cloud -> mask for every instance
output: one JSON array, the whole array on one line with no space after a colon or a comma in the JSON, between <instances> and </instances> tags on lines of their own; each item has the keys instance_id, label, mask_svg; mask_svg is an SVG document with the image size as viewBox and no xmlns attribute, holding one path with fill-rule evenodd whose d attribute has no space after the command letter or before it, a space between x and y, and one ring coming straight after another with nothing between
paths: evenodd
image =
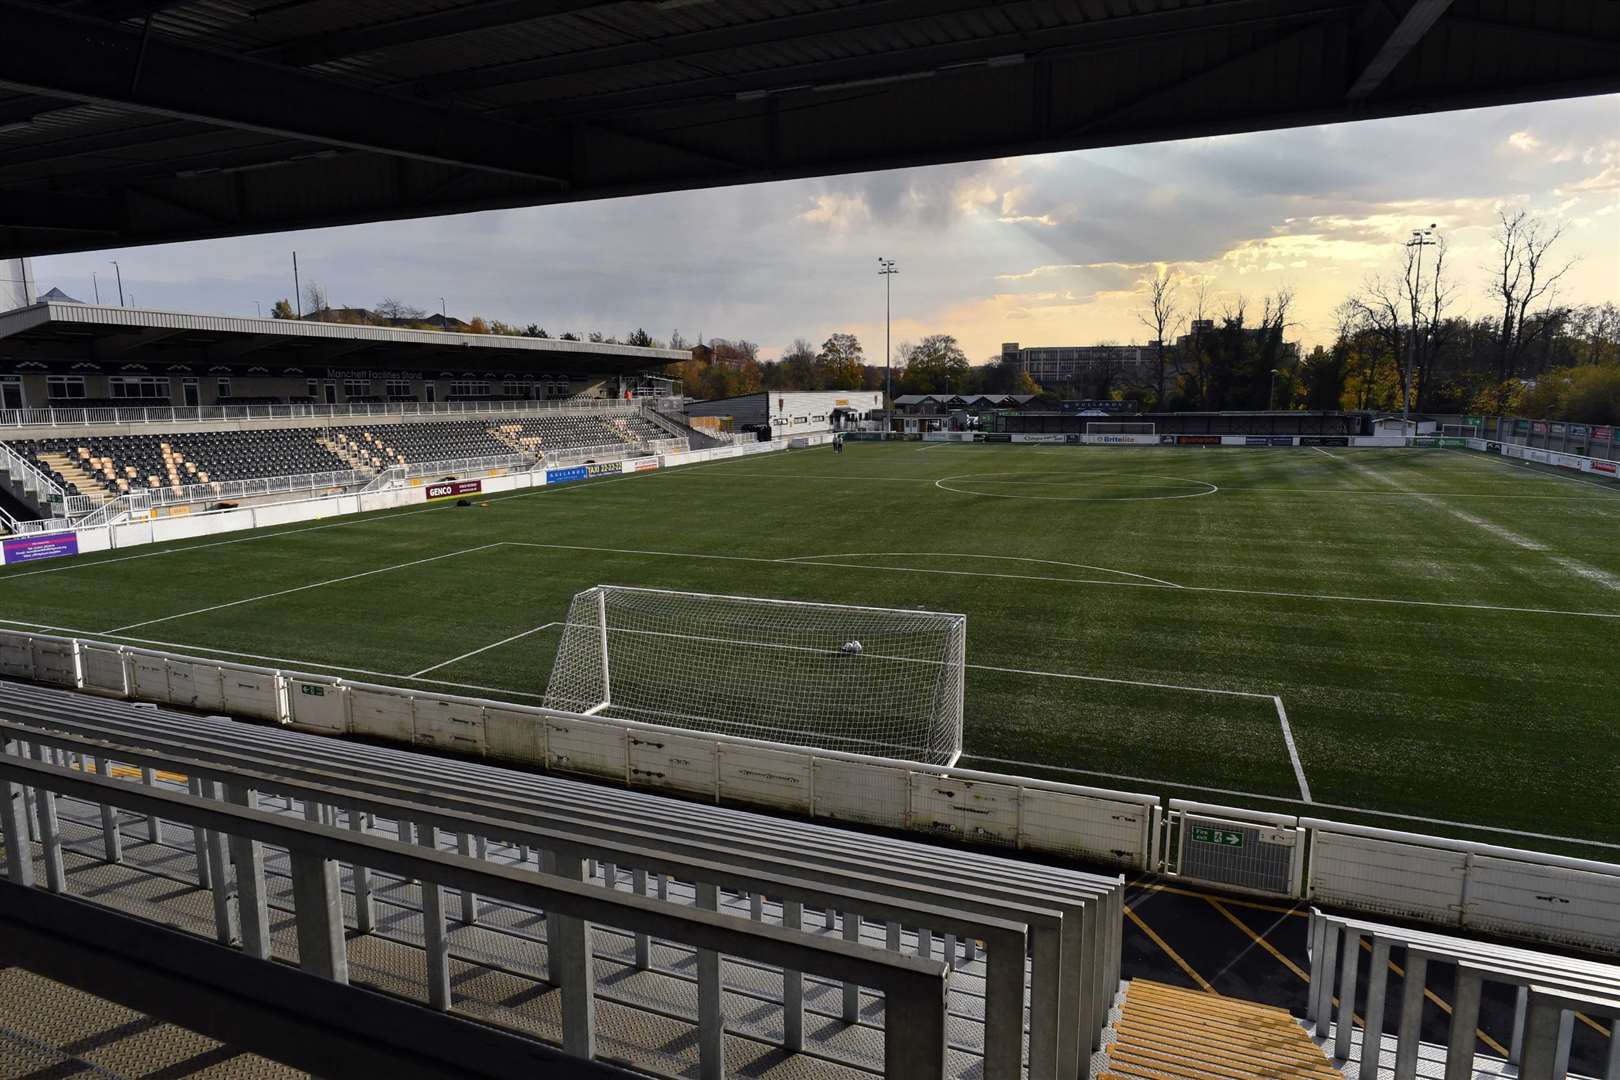
<instances>
[{"instance_id":1,"label":"cloud","mask_svg":"<svg viewBox=\"0 0 1620 1080\"><path fill-rule=\"evenodd\" d=\"M800 336L818 342L836 330L856 332L874 359L881 358L885 283L874 274L877 255L898 259L901 273L891 280L895 339L954 332L975 360L994 354L1003 338L1050 344L1140 340L1144 283L1162 267L1185 286L1206 278L1217 306L1293 286L1305 344L1332 330L1331 309L1365 273L1393 268L1409 230L1435 221L1449 241L1466 309L1485 310L1480 267L1489 261L1490 233L1499 209L1519 208L1572 223L1560 245L1578 264L1565 280L1569 302L1612 300L1620 271L1615 225L1620 186L1619 96L913 169L41 259L35 267L39 281L85 297L111 257L122 263L125 286L144 305L241 314L291 294L290 250L297 249L304 281L318 280L339 303L371 304L385 294L434 310L443 295L450 312L563 329L738 337L758 341L768 356Z\"/></svg>"}]
</instances>

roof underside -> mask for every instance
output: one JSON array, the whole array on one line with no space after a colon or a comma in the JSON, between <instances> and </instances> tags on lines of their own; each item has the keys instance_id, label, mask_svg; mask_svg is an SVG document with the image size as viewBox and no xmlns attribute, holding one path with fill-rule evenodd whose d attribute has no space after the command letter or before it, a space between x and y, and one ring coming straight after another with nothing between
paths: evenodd
<instances>
[{"instance_id":1,"label":"roof underside","mask_svg":"<svg viewBox=\"0 0 1620 1080\"><path fill-rule=\"evenodd\" d=\"M1318 123L1620 90L1620 5L1610 0L450 0L74 0L49 6L0 0L0 257L57 252L564 201Z\"/></svg>"},{"instance_id":2,"label":"roof underside","mask_svg":"<svg viewBox=\"0 0 1620 1080\"><path fill-rule=\"evenodd\" d=\"M340 362L347 368L381 363L458 371L531 369L606 374L656 369L688 358L690 352L602 343L190 314L67 303L44 303L0 314L0 361L25 356L37 360L73 360L121 364L153 362L283 363L326 364Z\"/></svg>"}]
</instances>

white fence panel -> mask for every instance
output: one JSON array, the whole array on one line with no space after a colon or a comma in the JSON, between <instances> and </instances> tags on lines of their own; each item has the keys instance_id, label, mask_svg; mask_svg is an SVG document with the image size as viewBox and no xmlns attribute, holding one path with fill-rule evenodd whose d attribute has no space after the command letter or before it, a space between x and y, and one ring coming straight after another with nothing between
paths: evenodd
<instances>
[{"instance_id":1,"label":"white fence panel","mask_svg":"<svg viewBox=\"0 0 1620 1080\"><path fill-rule=\"evenodd\" d=\"M282 699L280 680L273 673L221 665L223 702L221 709L229 714L246 716L280 722L286 715Z\"/></svg>"},{"instance_id":2,"label":"white fence panel","mask_svg":"<svg viewBox=\"0 0 1620 1080\"><path fill-rule=\"evenodd\" d=\"M998 784L942 777L915 771L911 776L910 818L912 827L928 831L945 833L966 841L1017 846L1019 839L1020 787L1010 784Z\"/></svg>"},{"instance_id":3,"label":"white fence panel","mask_svg":"<svg viewBox=\"0 0 1620 1080\"><path fill-rule=\"evenodd\" d=\"M722 799L808 814L812 805L811 789L812 785L811 758L810 754L770 750L748 746L722 745L718 755L719 792Z\"/></svg>"},{"instance_id":4,"label":"white fence panel","mask_svg":"<svg viewBox=\"0 0 1620 1080\"><path fill-rule=\"evenodd\" d=\"M349 691L350 734L388 739L407 744L411 743L415 734L415 724L412 696L404 693L391 693L351 687Z\"/></svg>"},{"instance_id":5,"label":"white fence panel","mask_svg":"<svg viewBox=\"0 0 1620 1080\"><path fill-rule=\"evenodd\" d=\"M1470 867L1464 925L1470 929L1612 952L1620 951L1620 876L1476 854Z\"/></svg>"},{"instance_id":6,"label":"white fence panel","mask_svg":"<svg viewBox=\"0 0 1620 1080\"><path fill-rule=\"evenodd\" d=\"M533 765L544 765L547 761L546 743L547 727L541 715L516 707L503 709L488 705L485 709L484 732L486 756L512 762Z\"/></svg>"},{"instance_id":7,"label":"white fence panel","mask_svg":"<svg viewBox=\"0 0 1620 1080\"><path fill-rule=\"evenodd\" d=\"M626 729L620 726L586 720L574 721L548 717L546 721L547 765L558 770L611 777L623 781L628 768L626 738Z\"/></svg>"},{"instance_id":8,"label":"white fence panel","mask_svg":"<svg viewBox=\"0 0 1620 1080\"><path fill-rule=\"evenodd\" d=\"M814 763L814 816L839 821L855 822L898 829L906 828L910 801L910 775L907 770L862 762L818 757Z\"/></svg>"},{"instance_id":9,"label":"white fence panel","mask_svg":"<svg viewBox=\"0 0 1620 1080\"><path fill-rule=\"evenodd\" d=\"M717 748L713 739L644 732L632 730L627 735L629 782L636 786L655 790L674 791L714 798L719 790Z\"/></svg>"},{"instance_id":10,"label":"white fence panel","mask_svg":"<svg viewBox=\"0 0 1620 1080\"><path fill-rule=\"evenodd\" d=\"M1150 807L1140 804L1049 791L1037 788L1025 788L1021 794L1020 847L1069 857L1094 859L1141 869L1147 869L1148 857Z\"/></svg>"},{"instance_id":11,"label":"white fence panel","mask_svg":"<svg viewBox=\"0 0 1620 1080\"><path fill-rule=\"evenodd\" d=\"M79 683L74 651L74 643L70 640L55 640L47 638L37 638L33 641L35 680L67 687L76 687Z\"/></svg>"},{"instance_id":12,"label":"white fence panel","mask_svg":"<svg viewBox=\"0 0 1620 1080\"><path fill-rule=\"evenodd\" d=\"M484 708L471 703L428 697L418 697L415 702L415 743L421 746L441 748L458 753L483 755L484 750Z\"/></svg>"},{"instance_id":13,"label":"white fence panel","mask_svg":"<svg viewBox=\"0 0 1620 1080\"><path fill-rule=\"evenodd\" d=\"M27 634L0 631L0 674L26 679L32 679L34 672L32 640Z\"/></svg>"},{"instance_id":14,"label":"white fence panel","mask_svg":"<svg viewBox=\"0 0 1620 1080\"><path fill-rule=\"evenodd\" d=\"M288 676L287 681L288 709L291 722L295 725L330 734L345 734L349 731L348 698L346 689L332 682Z\"/></svg>"},{"instance_id":15,"label":"white fence panel","mask_svg":"<svg viewBox=\"0 0 1620 1080\"><path fill-rule=\"evenodd\" d=\"M133 686L132 696L138 700L159 703L168 703L170 699L168 662L164 656L138 652L131 654L130 663Z\"/></svg>"},{"instance_id":16,"label":"white fence panel","mask_svg":"<svg viewBox=\"0 0 1620 1080\"><path fill-rule=\"evenodd\" d=\"M111 692L123 696L128 696L129 690L126 656L119 648L87 645L81 645L80 654L81 672L85 688Z\"/></svg>"},{"instance_id":17,"label":"white fence panel","mask_svg":"<svg viewBox=\"0 0 1620 1080\"><path fill-rule=\"evenodd\" d=\"M1314 837L1307 894L1310 899L1383 915L1455 925L1461 914L1467 855L1462 852L1317 830Z\"/></svg>"},{"instance_id":18,"label":"white fence panel","mask_svg":"<svg viewBox=\"0 0 1620 1080\"><path fill-rule=\"evenodd\" d=\"M224 706L221 671L217 664L195 663L172 658L169 662L169 700L174 704L201 710L221 710Z\"/></svg>"}]
</instances>

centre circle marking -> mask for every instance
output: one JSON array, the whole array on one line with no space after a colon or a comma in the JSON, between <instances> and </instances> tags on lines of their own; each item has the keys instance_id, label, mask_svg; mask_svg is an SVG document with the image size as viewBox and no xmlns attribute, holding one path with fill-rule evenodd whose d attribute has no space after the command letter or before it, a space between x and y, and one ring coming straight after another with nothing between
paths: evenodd
<instances>
[{"instance_id":1,"label":"centre circle marking","mask_svg":"<svg viewBox=\"0 0 1620 1080\"><path fill-rule=\"evenodd\" d=\"M1021 474L1015 473L995 473L991 474L961 474L936 480L934 486L940 490L980 496L1041 501L1094 501L1098 502L1163 501L1201 497L1218 493L1218 485L1207 482L1160 474L1125 474L1127 478L1158 479L1199 486L1205 489L1178 494L1120 496L1083 496L1036 495L976 490L951 486L952 482L969 483L975 482L1007 484L1049 485L1058 482L1039 479L1034 477L1060 477L1071 481L1091 479L1098 480L1120 474L1103 474L1093 477L1067 473Z\"/></svg>"}]
</instances>

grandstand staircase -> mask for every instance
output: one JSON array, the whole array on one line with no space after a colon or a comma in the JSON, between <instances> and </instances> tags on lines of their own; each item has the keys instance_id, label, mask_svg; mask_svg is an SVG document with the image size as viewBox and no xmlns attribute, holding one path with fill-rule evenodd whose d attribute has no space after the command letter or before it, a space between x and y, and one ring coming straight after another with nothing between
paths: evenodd
<instances>
[{"instance_id":1,"label":"grandstand staircase","mask_svg":"<svg viewBox=\"0 0 1620 1080\"><path fill-rule=\"evenodd\" d=\"M102 479L84 469L78 462L61 453L43 453L38 456L53 471L59 473L78 488L80 494L86 496L98 507L111 500L113 496L104 489Z\"/></svg>"},{"instance_id":2,"label":"grandstand staircase","mask_svg":"<svg viewBox=\"0 0 1620 1080\"><path fill-rule=\"evenodd\" d=\"M536 457L540 451L537 438L529 437L525 440L520 427L516 425L502 425L498 424L487 427L487 432L490 437L511 449L514 453Z\"/></svg>"},{"instance_id":3,"label":"grandstand staircase","mask_svg":"<svg viewBox=\"0 0 1620 1080\"><path fill-rule=\"evenodd\" d=\"M365 472L375 472L376 470L372 464L335 439L322 435L315 438L316 443L345 462L354 470Z\"/></svg>"},{"instance_id":4,"label":"grandstand staircase","mask_svg":"<svg viewBox=\"0 0 1620 1080\"><path fill-rule=\"evenodd\" d=\"M1105 1046L1107 1065L1099 1071L1104 1080L1303 1080L1343 1080L1341 1075L1295 1017L1282 1009L1134 978L1128 983L1112 1031L1112 1041Z\"/></svg>"}]
</instances>

